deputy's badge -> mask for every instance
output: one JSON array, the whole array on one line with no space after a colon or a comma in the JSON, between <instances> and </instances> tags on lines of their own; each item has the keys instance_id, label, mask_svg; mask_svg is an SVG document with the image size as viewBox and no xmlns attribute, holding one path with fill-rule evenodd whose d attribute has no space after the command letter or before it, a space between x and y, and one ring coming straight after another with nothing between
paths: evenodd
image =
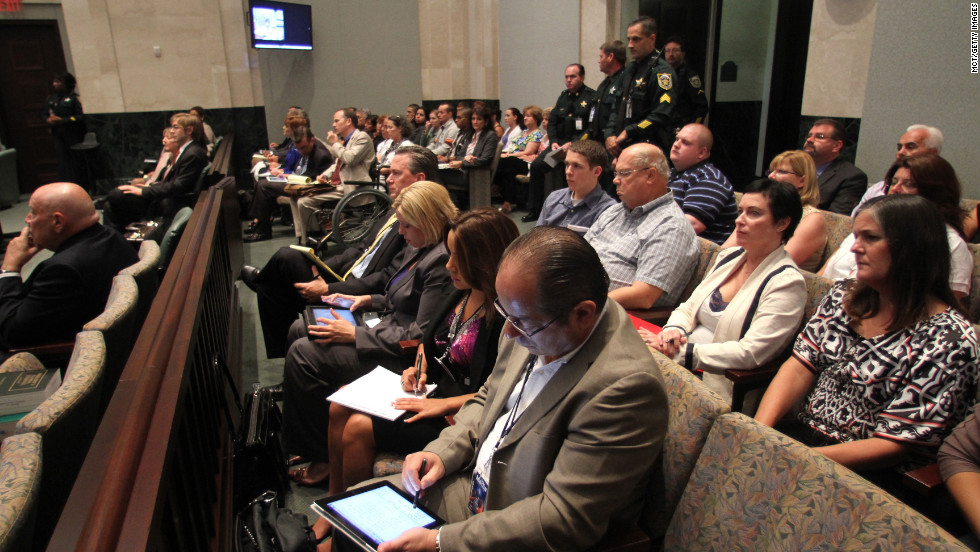
<instances>
[{"instance_id":1,"label":"deputy's badge","mask_svg":"<svg viewBox=\"0 0 980 552\"><path fill-rule=\"evenodd\" d=\"M661 103L668 102L666 103L671 103L671 99L669 95L665 93L660 97L659 103L660 102Z\"/></svg>"},{"instance_id":2,"label":"deputy's badge","mask_svg":"<svg viewBox=\"0 0 980 552\"><path fill-rule=\"evenodd\" d=\"M636 80L635 82L635 86L639 88L639 87L643 87L645 84L645 80L641 77L641 78Z\"/></svg>"},{"instance_id":3,"label":"deputy's badge","mask_svg":"<svg viewBox=\"0 0 980 552\"><path fill-rule=\"evenodd\" d=\"M658 73L658 83L660 87L665 91L671 89L672 85L672 76L668 73Z\"/></svg>"},{"instance_id":4,"label":"deputy's badge","mask_svg":"<svg viewBox=\"0 0 980 552\"><path fill-rule=\"evenodd\" d=\"M702 88L702 83L700 77L697 75L695 75L689 78L689 82L691 86L698 89Z\"/></svg>"},{"instance_id":5,"label":"deputy's badge","mask_svg":"<svg viewBox=\"0 0 980 552\"><path fill-rule=\"evenodd\" d=\"M580 105L583 107L587 107L587 102L583 100Z\"/></svg>"}]
</instances>

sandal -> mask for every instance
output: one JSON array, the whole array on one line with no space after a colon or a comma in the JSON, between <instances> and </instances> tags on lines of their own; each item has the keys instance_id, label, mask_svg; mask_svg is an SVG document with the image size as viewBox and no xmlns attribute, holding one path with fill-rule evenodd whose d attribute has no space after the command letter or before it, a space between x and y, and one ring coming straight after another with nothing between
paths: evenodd
<instances>
[{"instance_id":1,"label":"sandal","mask_svg":"<svg viewBox=\"0 0 980 552\"><path fill-rule=\"evenodd\" d=\"M325 482L329 476L329 464L325 462L313 462L306 466L288 471L288 475L290 479L299 485L304 486L317 486Z\"/></svg>"},{"instance_id":2,"label":"sandal","mask_svg":"<svg viewBox=\"0 0 980 552\"><path fill-rule=\"evenodd\" d=\"M290 455L287 460L287 465L290 466L307 462L307 460L301 456L297 455Z\"/></svg>"}]
</instances>

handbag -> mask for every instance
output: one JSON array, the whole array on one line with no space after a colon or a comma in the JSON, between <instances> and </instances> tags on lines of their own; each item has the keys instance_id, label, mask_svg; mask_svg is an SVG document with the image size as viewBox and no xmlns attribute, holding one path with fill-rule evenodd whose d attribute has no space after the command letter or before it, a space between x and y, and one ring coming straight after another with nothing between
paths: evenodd
<instances>
[{"instance_id":1,"label":"handbag","mask_svg":"<svg viewBox=\"0 0 980 552\"><path fill-rule=\"evenodd\" d=\"M313 531L305 515L295 513L288 509L279 507L280 495L272 491L266 491L250 502L236 517L234 552L315 552L316 544Z\"/></svg>"},{"instance_id":2,"label":"handbag","mask_svg":"<svg viewBox=\"0 0 980 552\"><path fill-rule=\"evenodd\" d=\"M286 457L281 446L280 435L282 424L282 415L270 389L261 389L258 383L254 383L251 391L245 394L243 400L239 400L237 388L227 366L218 354L212 358L213 365L224 373L227 382L231 389L235 404L240 414L237 432L228 401L221 401L230 430L234 436L233 479L233 511L240 511L255 497L267 491L273 491L281 507L284 503L284 497L289 488Z\"/></svg>"},{"instance_id":3,"label":"handbag","mask_svg":"<svg viewBox=\"0 0 980 552\"><path fill-rule=\"evenodd\" d=\"M252 392L245 394L242 403L242 413L241 422L235 442L234 453L233 503L237 511L255 496L270 490L275 492L282 507L286 492L289 488L286 457L281 446L280 435L282 424L282 414L269 389L259 389L259 383L254 383Z\"/></svg>"}]
</instances>

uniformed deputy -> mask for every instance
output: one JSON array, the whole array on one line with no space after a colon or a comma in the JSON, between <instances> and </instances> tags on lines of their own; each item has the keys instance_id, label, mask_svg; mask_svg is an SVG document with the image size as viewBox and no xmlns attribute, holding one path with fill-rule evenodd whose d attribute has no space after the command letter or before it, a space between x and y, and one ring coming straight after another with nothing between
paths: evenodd
<instances>
[{"instance_id":1,"label":"uniformed deputy","mask_svg":"<svg viewBox=\"0 0 980 552\"><path fill-rule=\"evenodd\" d=\"M627 29L628 48L634 60L624 71L620 88L613 93L616 103L616 115L611 117L605 132L607 149L614 155L618 155L622 149L634 143L643 142L654 144L665 151L673 141L674 127L674 107L676 103L676 76L672 68L663 60L655 49L656 33L656 22L652 18L644 16L632 22Z\"/></svg>"},{"instance_id":2,"label":"uniformed deputy","mask_svg":"<svg viewBox=\"0 0 980 552\"><path fill-rule=\"evenodd\" d=\"M677 35L667 39L662 52L663 58L675 71L677 78L677 103L674 108L675 124L677 130L688 124L695 123L702 123L709 109L701 78L686 62L683 39Z\"/></svg>"},{"instance_id":3,"label":"uniformed deputy","mask_svg":"<svg viewBox=\"0 0 980 552\"><path fill-rule=\"evenodd\" d=\"M76 80L72 74L67 72L54 75L52 79L52 94L47 98L45 111L42 117L49 126L54 140L58 166L59 179L63 181L78 182L77 177L80 176L70 150L71 146L80 142L84 139L86 128L82 106L78 96L75 92Z\"/></svg>"},{"instance_id":4,"label":"uniformed deputy","mask_svg":"<svg viewBox=\"0 0 980 552\"><path fill-rule=\"evenodd\" d=\"M600 71L607 76L596 89L596 102L591 114L588 138L604 144L605 138L604 132L616 107L612 93L620 86L620 81L626 61L626 48L621 40L607 41L600 46L598 64Z\"/></svg>"},{"instance_id":5,"label":"uniformed deputy","mask_svg":"<svg viewBox=\"0 0 980 552\"><path fill-rule=\"evenodd\" d=\"M547 130L550 142L549 151L542 152L530 165L530 176L528 192L528 214L521 218L523 222L537 221L544 198L544 176L554 167L545 160L548 154L560 148L565 150L571 141L583 139L587 134L590 114L595 104L596 92L584 84L585 70L581 64L575 63L567 66L565 72L565 89L560 95L548 118L548 126Z\"/></svg>"}]
</instances>

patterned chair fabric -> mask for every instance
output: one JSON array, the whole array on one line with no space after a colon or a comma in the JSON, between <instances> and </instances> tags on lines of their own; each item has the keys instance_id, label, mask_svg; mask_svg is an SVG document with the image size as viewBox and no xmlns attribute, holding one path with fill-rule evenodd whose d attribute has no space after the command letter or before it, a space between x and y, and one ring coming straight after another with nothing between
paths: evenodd
<instances>
[{"instance_id":1,"label":"patterned chair fabric","mask_svg":"<svg viewBox=\"0 0 980 552\"><path fill-rule=\"evenodd\" d=\"M0 552L13 552L30 549L33 535L34 512L40 490L42 461L41 457L42 437L35 432L7 437L0 448Z\"/></svg>"},{"instance_id":2,"label":"patterned chair fabric","mask_svg":"<svg viewBox=\"0 0 980 552\"><path fill-rule=\"evenodd\" d=\"M36 370L40 370L45 368L39 359L32 354L22 352L11 356L0 365L0 372L6 373L9 372L16 372Z\"/></svg>"},{"instance_id":3,"label":"patterned chair fabric","mask_svg":"<svg viewBox=\"0 0 980 552\"><path fill-rule=\"evenodd\" d=\"M669 419L660 462L663 480L655 476L650 496L658 497L657 501L648 503L642 517L643 528L649 535L657 537L662 536L691 475L714 420L721 415L730 412L730 408L721 397L707 387L689 371L662 354L651 349L663 376L669 405Z\"/></svg>"},{"instance_id":4,"label":"patterned chair fabric","mask_svg":"<svg viewBox=\"0 0 980 552\"><path fill-rule=\"evenodd\" d=\"M373 468L373 477L381 477L393 475L401 473L405 455L389 452L379 452L375 458Z\"/></svg>"},{"instance_id":5,"label":"patterned chair fabric","mask_svg":"<svg viewBox=\"0 0 980 552\"><path fill-rule=\"evenodd\" d=\"M160 256L160 247L155 241L147 240L141 243L139 251L139 261L133 265L122 270L118 274L132 276L136 281L139 292L137 307L137 326L141 327L154 297L159 284L159 273L158 269Z\"/></svg>"},{"instance_id":6,"label":"patterned chair fabric","mask_svg":"<svg viewBox=\"0 0 980 552\"><path fill-rule=\"evenodd\" d=\"M837 251L844 240L852 232L853 226L853 221L850 216L840 214L822 210L820 212L825 218L827 229L827 242L819 265L823 266L829 258L832 255Z\"/></svg>"},{"instance_id":7,"label":"patterned chair fabric","mask_svg":"<svg viewBox=\"0 0 980 552\"><path fill-rule=\"evenodd\" d=\"M138 330L138 310L139 292L137 283L133 276L120 274L114 277L105 311L98 317L83 326L83 331L100 331L105 343L105 369L100 392L99 413L103 412L109 401L132 349Z\"/></svg>"},{"instance_id":8,"label":"patterned chair fabric","mask_svg":"<svg viewBox=\"0 0 980 552\"><path fill-rule=\"evenodd\" d=\"M903 550L967 550L956 539L929 520L851 471L772 429L757 423L742 414L733 413L720 416L714 423L691 478L668 528L663 550Z\"/></svg>"}]
</instances>

